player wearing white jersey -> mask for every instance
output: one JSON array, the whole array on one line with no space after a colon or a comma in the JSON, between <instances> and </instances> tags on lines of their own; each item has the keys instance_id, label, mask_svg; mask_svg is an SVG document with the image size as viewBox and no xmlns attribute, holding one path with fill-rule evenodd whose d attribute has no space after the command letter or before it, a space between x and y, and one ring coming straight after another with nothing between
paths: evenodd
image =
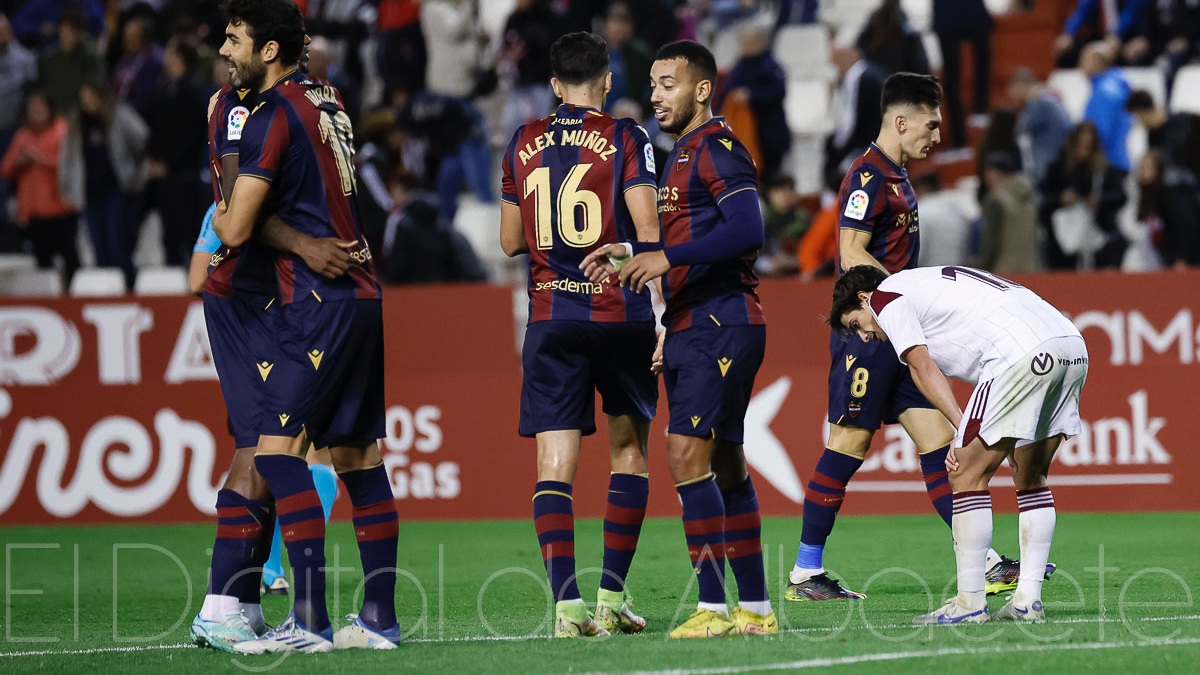
<instances>
[{"instance_id":1,"label":"player wearing white jersey","mask_svg":"<svg viewBox=\"0 0 1200 675\"><path fill-rule=\"evenodd\" d=\"M890 342L901 362L908 366L919 389L957 428L956 440L946 460L953 497L953 530L958 576L958 594L935 611L914 618L914 624L978 623L990 619L984 593L984 563L992 532L992 511L988 483L1002 461L1009 458L1020 514L1022 571L1016 591L995 617L1028 622L1044 620L1041 585L1055 525L1054 501L1046 480L1053 454L1064 439L1080 432L1079 398L1088 371L1088 353L1078 329L1060 312L1029 289L984 271L965 267L918 268L889 276L872 266L858 266L848 271L836 284L829 323L863 339ZM953 395L947 375L976 384L964 414Z\"/></svg>"}]
</instances>

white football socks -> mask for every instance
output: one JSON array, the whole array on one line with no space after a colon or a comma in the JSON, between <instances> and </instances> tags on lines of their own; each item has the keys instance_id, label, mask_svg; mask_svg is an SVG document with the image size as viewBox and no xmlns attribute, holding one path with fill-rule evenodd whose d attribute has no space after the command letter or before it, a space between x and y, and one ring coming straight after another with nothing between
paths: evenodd
<instances>
[{"instance_id":1,"label":"white football socks","mask_svg":"<svg viewBox=\"0 0 1200 675\"><path fill-rule=\"evenodd\" d=\"M956 557L958 593L960 604L971 610L981 609L986 605L985 594L985 563L992 536L992 508L990 494L985 490L954 493L953 500L952 530Z\"/></svg>"},{"instance_id":2,"label":"white football socks","mask_svg":"<svg viewBox=\"0 0 1200 675\"><path fill-rule=\"evenodd\" d=\"M200 613L200 617L207 621L221 621L229 616L239 614L241 610L239 601L237 597L224 595L206 595Z\"/></svg>"},{"instance_id":3,"label":"white football socks","mask_svg":"<svg viewBox=\"0 0 1200 675\"><path fill-rule=\"evenodd\" d=\"M1017 588L1014 595L1014 603L1024 607L1041 597L1041 590L1056 522L1056 512L1052 495L1048 486L1037 489L1017 492L1019 515L1021 569Z\"/></svg>"}]
</instances>

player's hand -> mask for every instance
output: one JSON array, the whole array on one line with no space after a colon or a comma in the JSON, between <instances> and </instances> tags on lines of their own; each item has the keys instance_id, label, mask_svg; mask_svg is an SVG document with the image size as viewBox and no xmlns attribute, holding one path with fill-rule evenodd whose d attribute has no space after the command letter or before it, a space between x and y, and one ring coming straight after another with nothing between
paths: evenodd
<instances>
[{"instance_id":1,"label":"player's hand","mask_svg":"<svg viewBox=\"0 0 1200 675\"><path fill-rule=\"evenodd\" d=\"M662 250L638 254L628 262L624 264L620 272L620 282L623 287L627 286L639 293L644 289L647 283L665 274L670 268L670 264Z\"/></svg>"},{"instance_id":2,"label":"player's hand","mask_svg":"<svg viewBox=\"0 0 1200 675\"><path fill-rule=\"evenodd\" d=\"M664 363L663 353L666 330L659 329L657 336L657 344L652 356L651 367L651 373L658 374L662 372Z\"/></svg>"},{"instance_id":3,"label":"player's hand","mask_svg":"<svg viewBox=\"0 0 1200 675\"><path fill-rule=\"evenodd\" d=\"M594 283L600 283L606 278L617 274L618 270L613 264L611 258L621 258L627 255L626 247L621 244L608 244L589 253L580 264L579 268L584 271L585 276Z\"/></svg>"},{"instance_id":4,"label":"player's hand","mask_svg":"<svg viewBox=\"0 0 1200 675\"><path fill-rule=\"evenodd\" d=\"M958 470L959 466L959 462L956 455L957 447L952 443L946 457L945 464L948 472L952 473Z\"/></svg>"},{"instance_id":5,"label":"player's hand","mask_svg":"<svg viewBox=\"0 0 1200 675\"><path fill-rule=\"evenodd\" d=\"M309 239L298 253L311 270L327 278L334 279L343 275L356 264L350 254L351 250L359 246L358 242L341 240L332 238Z\"/></svg>"}]
</instances>

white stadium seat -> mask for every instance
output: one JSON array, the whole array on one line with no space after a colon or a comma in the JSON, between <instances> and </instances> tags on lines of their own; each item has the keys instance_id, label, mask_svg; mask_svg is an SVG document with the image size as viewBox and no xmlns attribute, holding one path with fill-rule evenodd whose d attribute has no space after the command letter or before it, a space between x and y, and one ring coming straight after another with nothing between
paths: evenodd
<instances>
[{"instance_id":1,"label":"white stadium seat","mask_svg":"<svg viewBox=\"0 0 1200 675\"><path fill-rule=\"evenodd\" d=\"M1181 112L1200 113L1200 65L1189 65L1181 68L1176 74L1169 108L1171 112Z\"/></svg>"},{"instance_id":2,"label":"white stadium seat","mask_svg":"<svg viewBox=\"0 0 1200 675\"><path fill-rule=\"evenodd\" d=\"M773 54L784 70L789 80L808 79L834 79L835 73L830 61L831 55L830 35L825 25L786 25L781 28L776 36Z\"/></svg>"},{"instance_id":3,"label":"white stadium seat","mask_svg":"<svg viewBox=\"0 0 1200 675\"><path fill-rule=\"evenodd\" d=\"M831 112L831 84L822 80L792 80L787 83L787 92L784 104L788 126L794 134L825 134L832 130L834 122Z\"/></svg>"},{"instance_id":4,"label":"white stadium seat","mask_svg":"<svg viewBox=\"0 0 1200 675\"><path fill-rule=\"evenodd\" d=\"M125 295L126 290L123 272L117 268L84 268L77 271L71 282L69 292L73 297L108 297Z\"/></svg>"},{"instance_id":5,"label":"white stadium seat","mask_svg":"<svg viewBox=\"0 0 1200 675\"><path fill-rule=\"evenodd\" d=\"M52 269L35 269L22 271L13 276L6 287L7 294L18 296L53 297L61 295L63 290L62 280L59 271Z\"/></svg>"},{"instance_id":6,"label":"white stadium seat","mask_svg":"<svg viewBox=\"0 0 1200 675\"><path fill-rule=\"evenodd\" d=\"M1068 70L1061 69L1052 71L1047 81L1047 86L1057 92L1062 99L1064 107L1073 121L1077 122L1082 120L1089 99L1091 95L1091 85L1085 74L1081 71L1072 69Z\"/></svg>"},{"instance_id":7,"label":"white stadium seat","mask_svg":"<svg viewBox=\"0 0 1200 675\"><path fill-rule=\"evenodd\" d=\"M134 293L138 295L184 295L188 294L187 279L187 271L178 267L146 268L139 270L134 286Z\"/></svg>"}]
</instances>

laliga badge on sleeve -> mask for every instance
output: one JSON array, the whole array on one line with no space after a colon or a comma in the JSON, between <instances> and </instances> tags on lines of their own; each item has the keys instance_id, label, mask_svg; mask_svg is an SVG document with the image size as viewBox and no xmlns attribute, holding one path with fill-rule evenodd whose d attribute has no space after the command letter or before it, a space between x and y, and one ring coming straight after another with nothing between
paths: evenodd
<instances>
[{"instance_id":1,"label":"laliga badge on sleeve","mask_svg":"<svg viewBox=\"0 0 1200 675\"><path fill-rule=\"evenodd\" d=\"M227 134L227 140L240 140L245 123L251 112L245 106L238 106L231 109L228 115Z\"/></svg>"},{"instance_id":2,"label":"laliga badge on sleeve","mask_svg":"<svg viewBox=\"0 0 1200 675\"><path fill-rule=\"evenodd\" d=\"M863 220L867 213L869 204L869 199L867 193L860 189L851 193L844 211L844 216L856 220Z\"/></svg>"}]
</instances>

